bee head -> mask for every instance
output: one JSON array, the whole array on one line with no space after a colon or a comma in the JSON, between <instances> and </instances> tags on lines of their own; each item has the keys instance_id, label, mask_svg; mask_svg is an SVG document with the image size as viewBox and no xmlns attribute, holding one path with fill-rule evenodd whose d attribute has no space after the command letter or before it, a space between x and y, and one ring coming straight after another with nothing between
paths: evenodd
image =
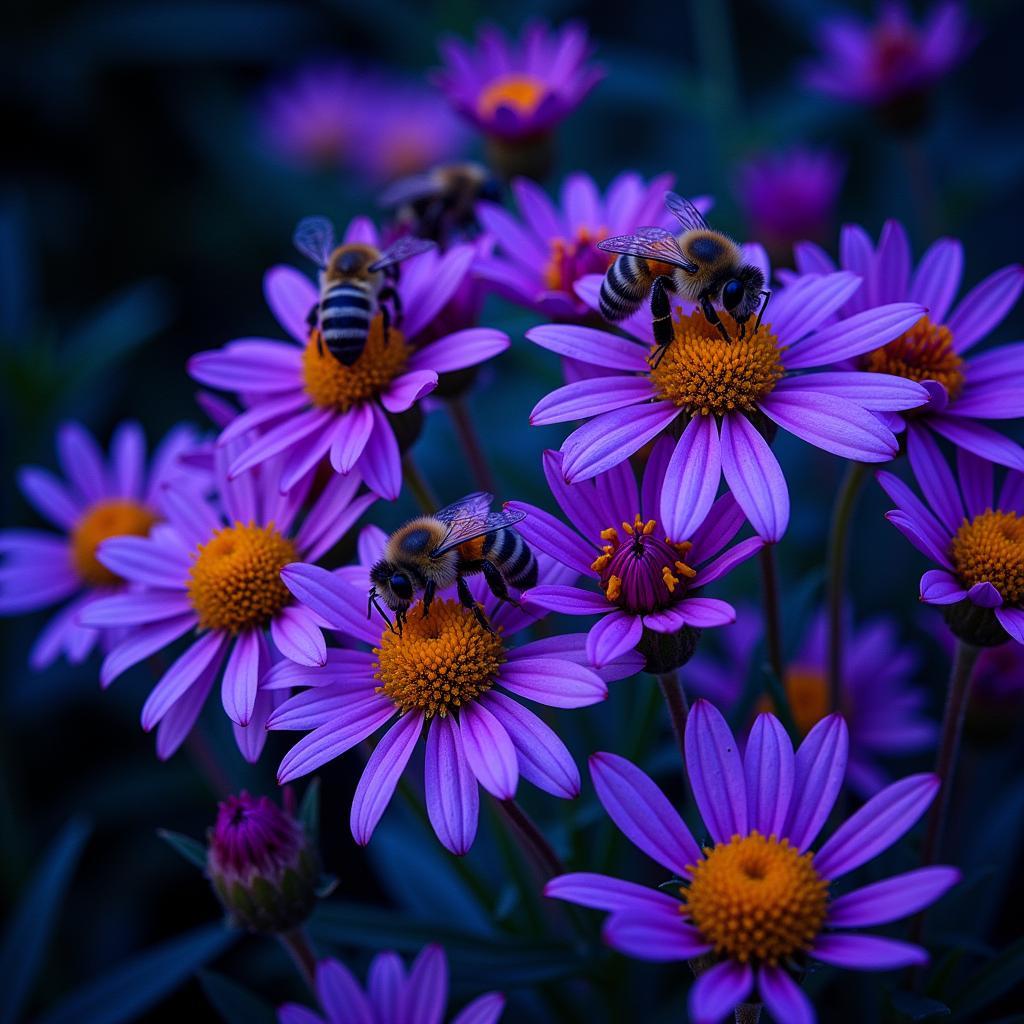
<instances>
[{"instance_id":1,"label":"bee head","mask_svg":"<svg viewBox=\"0 0 1024 1024\"><path fill-rule=\"evenodd\" d=\"M359 244L349 244L338 247L332 255L327 270L328 277L332 279L350 279L369 278L370 274L368 268L380 255L378 251L371 246Z\"/></svg>"},{"instance_id":2,"label":"bee head","mask_svg":"<svg viewBox=\"0 0 1024 1024\"><path fill-rule=\"evenodd\" d=\"M721 299L724 309L733 316L738 323L743 323L760 307L760 299L764 283L764 275L759 268L751 264L745 264L737 272L735 276L727 281L722 288Z\"/></svg>"},{"instance_id":3,"label":"bee head","mask_svg":"<svg viewBox=\"0 0 1024 1024\"><path fill-rule=\"evenodd\" d=\"M412 601L414 596L413 583L409 575L392 562L382 559L371 568L370 579L374 590L392 610L406 609Z\"/></svg>"}]
</instances>

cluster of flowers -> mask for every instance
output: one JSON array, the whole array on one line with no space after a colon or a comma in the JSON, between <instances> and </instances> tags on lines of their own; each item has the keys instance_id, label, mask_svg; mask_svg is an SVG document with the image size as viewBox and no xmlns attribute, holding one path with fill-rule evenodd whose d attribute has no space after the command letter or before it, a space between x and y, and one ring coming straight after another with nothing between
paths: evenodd
<instances>
[{"instance_id":1,"label":"cluster of flowers","mask_svg":"<svg viewBox=\"0 0 1024 1024\"><path fill-rule=\"evenodd\" d=\"M148 462L139 426L119 427L107 458L84 428L70 423L57 434L63 481L42 468L21 471L23 494L60 533L13 529L0 534L0 610L11 615L67 601L32 649L33 668L103 650L102 685L146 661L159 675L141 713L163 759L182 745L215 685L243 757L258 760L269 729L303 732L277 769L281 784L308 775L383 729L352 798L350 827L357 844L368 844L422 738L426 811L440 842L455 855L469 851L477 831L480 787L501 802L514 799L520 778L563 800L580 793L580 772L564 741L527 703L574 710L602 701L610 684L643 670L664 676L690 661L702 630L735 623L737 610L706 590L787 533L790 493L772 444L778 430L854 463L885 464L905 452L924 500L892 472L877 477L897 507L887 517L934 565L921 577L921 600L943 607L954 634L973 645L1024 644L1024 449L986 422L1019 417L1024 406L1024 342L972 354L1019 298L1024 268L1004 267L955 302L961 283L962 245L940 238L915 264L902 224L890 220L876 242L858 225L842 230L838 262L812 241L796 246L793 270L773 271L762 245L742 246L775 289L763 323L725 341L693 302L673 306L673 340L655 367L651 315L645 306L614 330L599 319L599 289L610 258L596 243L642 226L668 225L662 199L671 175L647 181L627 171L602 192L586 173L569 175L557 201L525 177L511 183L517 211L482 201L475 212L485 242L456 242L408 261L396 285L404 316L387 330L378 314L358 360L346 366L323 348L309 317L320 296L316 282L290 266L268 270L263 292L287 340L247 337L193 357L187 369L198 383L234 397L200 396L217 436L175 429ZM606 940L632 956L702 962L690 999L694 1021L715 1021L755 993L780 1020L811 1021L814 1011L794 979L810 959L865 970L922 963L922 948L845 931L897 919L927 906L957 880L955 869L931 866L832 898L831 885L903 837L928 807L940 783L933 774L889 782L881 761L887 753L931 746L936 733L910 680L914 662L885 621L870 623L842 666L845 719L829 712L822 619L782 681L802 741L796 749L776 716L761 712L738 740L708 700L695 703L684 726L686 771L711 844L702 848L651 780L621 756L594 754L590 772L603 807L629 838L673 875L677 888L661 892L603 876L572 873L549 882L548 895L608 911ZM518 501L519 531L537 555L540 579L515 604L498 601L480 575L467 582L491 629L447 590L437 594L427 618L414 607L399 633L366 612L371 570L388 538L370 524L353 537L358 559L337 569L322 564L376 501L397 499L424 413L471 384L469 371L506 350L510 337L476 322L486 290L553 320L526 331L528 341L561 357L566 384L536 402L532 424L583 422L543 458L543 474L564 518ZM487 30L475 51L451 42L440 82L460 111L491 136L533 143L576 105L599 78L579 28L551 35L536 25L515 46ZM447 995L443 956L428 948L406 976L393 955L374 961L368 996L340 963L322 962L315 983L328 1020L381 1020L440 1021ZM239 873L237 849L273 849L262 872L295 862L304 841L270 802L242 799L222 812L212 845L221 874ZM734 704L740 669L695 659L694 686L719 703ZM812 853L848 771L866 803ZM593 620L588 631L513 640L550 612ZM486 995L455 1018L465 1024L497 1020L502 999ZM357 217L343 242L383 247L376 227ZM733 654L741 663L758 633L743 615ZM320 1019L294 1005L281 1011L288 1024ZM939 443L956 447L956 476Z\"/></svg>"}]
</instances>

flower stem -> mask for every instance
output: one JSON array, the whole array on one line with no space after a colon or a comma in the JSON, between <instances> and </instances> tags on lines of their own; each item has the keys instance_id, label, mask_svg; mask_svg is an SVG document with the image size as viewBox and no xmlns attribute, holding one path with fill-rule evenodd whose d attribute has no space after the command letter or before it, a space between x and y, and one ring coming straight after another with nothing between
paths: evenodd
<instances>
[{"instance_id":1,"label":"flower stem","mask_svg":"<svg viewBox=\"0 0 1024 1024\"><path fill-rule=\"evenodd\" d=\"M843 690L842 667L842 653L843 601L845 589L845 576L847 544L850 523L858 495L866 476L868 468L866 463L849 461L832 510L828 545L827 584L829 625L827 673L828 679L831 711L841 711Z\"/></svg>"},{"instance_id":2,"label":"flower stem","mask_svg":"<svg viewBox=\"0 0 1024 1024\"><path fill-rule=\"evenodd\" d=\"M657 680L666 704L678 746L685 765L685 728L689 710L688 704L684 688L679 678L677 669L656 676Z\"/></svg>"},{"instance_id":3,"label":"flower stem","mask_svg":"<svg viewBox=\"0 0 1024 1024\"><path fill-rule=\"evenodd\" d=\"M784 678L784 670L782 649L782 635L777 577L773 545L767 543L760 551L760 559L762 574L762 585L765 620L765 631L769 662L773 672L781 683Z\"/></svg>"},{"instance_id":4,"label":"flower stem","mask_svg":"<svg viewBox=\"0 0 1024 1024\"><path fill-rule=\"evenodd\" d=\"M298 970L306 982L311 992L316 992L316 979L317 959L304 928L301 926L286 932L278 933L278 938L291 957Z\"/></svg>"},{"instance_id":5,"label":"flower stem","mask_svg":"<svg viewBox=\"0 0 1024 1024\"><path fill-rule=\"evenodd\" d=\"M513 798L497 801L514 829L528 855L532 857L545 878L551 878L565 873L565 869L557 855L537 826Z\"/></svg>"},{"instance_id":6,"label":"flower stem","mask_svg":"<svg viewBox=\"0 0 1024 1024\"><path fill-rule=\"evenodd\" d=\"M402 467L404 479L419 506L424 513L431 514L440 507L438 501L431 488L415 464L410 453L406 452L402 458Z\"/></svg>"},{"instance_id":7,"label":"flower stem","mask_svg":"<svg viewBox=\"0 0 1024 1024\"><path fill-rule=\"evenodd\" d=\"M762 1004L758 1003L740 1003L735 1010L735 1020L736 1024L759 1024L761 1014Z\"/></svg>"},{"instance_id":8,"label":"flower stem","mask_svg":"<svg viewBox=\"0 0 1024 1024\"><path fill-rule=\"evenodd\" d=\"M447 408L473 474L477 483L482 490L491 493L497 493L495 480L481 445L465 400L461 396L453 398L447 402Z\"/></svg>"}]
</instances>

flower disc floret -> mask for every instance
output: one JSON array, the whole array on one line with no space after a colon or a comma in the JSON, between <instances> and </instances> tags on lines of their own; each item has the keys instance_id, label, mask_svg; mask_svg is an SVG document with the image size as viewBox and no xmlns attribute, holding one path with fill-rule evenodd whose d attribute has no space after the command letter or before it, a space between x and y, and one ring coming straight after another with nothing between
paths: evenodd
<instances>
[{"instance_id":1,"label":"flower disc floret","mask_svg":"<svg viewBox=\"0 0 1024 1024\"><path fill-rule=\"evenodd\" d=\"M376 692L385 694L402 713L419 710L428 718L435 716L445 717L451 708L461 706L475 699L490 689L505 658L504 645L500 635L483 628L470 610L451 600L435 600L430 607L429 615L424 616L420 602L411 608L400 633L384 630L379 647L374 649L377 660L375 676L380 682Z\"/></svg>"},{"instance_id":2,"label":"flower disc floret","mask_svg":"<svg viewBox=\"0 0 1024 1024\"><path fill-rule=\"evenodd\" d=\"M405 370L411 351L402 333L392 325L385 342L382 317L379 313L372 322L365 346L361 354L350 367L337 360L324 346L321 354L318 330L312 332L303 354L303 376L305 391L315 406L344 413L357 404L374 398Z\"/></svg>"},{"instance_id":3,"label":"flower disc floret","mask_svg":"<svg viewBox=\"0 0 1024 1024\"><path fill-rule=\"evenodd\" d=\"M801 853L787 841L753 831L747 836L734 835L730 841L705 850L705 858L691 867L692 881L682 889L684 901L680 908L718 953L743 962L754 961L776 965L779 961L810 948L826 919L828 882L815 871L812 852Z\"/></svg>"},{"instance_id":4,"label":"flower disc floret","mask_svg":"<svg viewBox=\"0 0 1024 1024\"><path fill-rule=\"evenodd\" d=\"M72 532L71 547L74 566L78 573L90 586L114 586L123 582L122 578L102 564L95 555L101 542L116 536L147 536L159 517L142 503L126 499L105 499L97 502L88 507L79 519Z\"/></svg>"},{"instance_id":5,"label":"flower disc floret","mask_svg":"<svg viewBox=\"0 0 1024 1024\"><path fill-rule=\"evenodd\" d=\"M529 115L537 110L549 90L545 82L533 76L525 74L509 74L495 79L482 89L477 102L479 115L484 118L491 118L500 107L508 107L523 115Z\"/></svg>"},{"instance_id":6,"label":"flower disc floret","mask_svg":"<svg viewBox=\"0 0 1024 1024\"><path fill-rule=\"evenodd\" d=\"M986 581L997 589L1006 605L1015 605L1024 602L1024 519L1011 511L996 511L988 510L962 524L952 539L950 554L958 574L968 587Z\"/></svg>"},{"instance_id":7,"label":"flower disc floret","mask_svg":"<svg viewBox=\"0 0 1024 1024\"><path fill-rule=\"evenodd\" d=\"M611 261L608 254L597 248L597 244L609 234L603 227L594 230L582 225L577 231L575 237L568 239L560 237L553 238L550 243L550 258L543 272L544 285L551 291L570 292L576 281L591 273L605 273Z\"/></svg>"},{"instance_id":8,"label":"flower disc floret","mask_svg":"<svg viewBox=\"0 0 1024 1024\"><path fill-rule=\"evenodd\" d=\"M738 324L724 312L721 317L732 339L727 342L698 310L687 315L677 315L674 324L674 338L657 367L653 368L650 375L659 397L687 409L693 414L722 416L734 410L754 413L760 400L770 393L784 374L780 348L769 324L762 324L755 333L749 330L741 340L738 335Z\"/></svg>"},{"instance_id":9,"label":"flower disc floret","mask_svg":"<svg viewBox=\"0 0 1024 1024\"><path fill-rule=\"evenodd\" d=\"M266 625L272 617L290 602L291 596L281 579L280 572L287 565L298 560L298 553L293 543L279 533L273 525L261 526L236 522L233 526L218 529L207 543L200 545L189 575L187 590L190 601L198 616L199 629L224 630L235 635L245 629Z\"/></svg>"},{"instance_id":10,"label":"flower disc floret","mask_svg":"<svg viewBox=\"0 0 1024 1024\"><path fill-rule=\"evenodd\" d=\"M942 384L952 400L958 397L965 383L964 360L954 349L952 335L948 327L933 322L925 315L911 328L884 346L874 350L863 357L862 368L870 372L886 373L918 382L934 380Z\"/></svg>"}]
</instances>

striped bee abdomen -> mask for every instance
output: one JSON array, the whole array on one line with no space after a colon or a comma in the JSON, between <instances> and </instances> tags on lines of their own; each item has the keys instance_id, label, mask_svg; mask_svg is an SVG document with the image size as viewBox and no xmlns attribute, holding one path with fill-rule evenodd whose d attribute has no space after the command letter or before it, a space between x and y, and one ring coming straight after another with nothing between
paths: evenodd
<instances>
[{"instance_id":1,"label":"striped bee abdomen","mask_svg":"<svg viewBox=\"0 0 1024 1024\"><path fill-rule=\"evenodd\" d=\"M600 310L605 319L611 322L621 321L639 308L650 288L652 279L648 265L644 259L626 254L618 256L609 268L602 282L600 293Z\"/></svg>"},{"instance_id":2,"label":"striped bee abdomen","mask_svg":"<svg viewBox=\"0 0 1024 1024\"><path fill-rule=\"evenodd\" d=\"M365 289L350 283L339 283L328 288L322 295L319 308L319 324L324 343L333 356L346 365L356 362L364 347L369 333L373 312L371 297Z\"/></svg>"},{"instance_id":3,"label":"striped bee abdomen","mask_svg":"<svg viewBox=\"0 0 1024 1024\"><path fill-rule=\"evenodd\" d=\"M536 585L538 573L537 563L532 551L516 530L510 527L505 527L485 536L483 547L483 556L494 564L506 582L519 590L523 590Z\"/></svg>"}]
</instances>

